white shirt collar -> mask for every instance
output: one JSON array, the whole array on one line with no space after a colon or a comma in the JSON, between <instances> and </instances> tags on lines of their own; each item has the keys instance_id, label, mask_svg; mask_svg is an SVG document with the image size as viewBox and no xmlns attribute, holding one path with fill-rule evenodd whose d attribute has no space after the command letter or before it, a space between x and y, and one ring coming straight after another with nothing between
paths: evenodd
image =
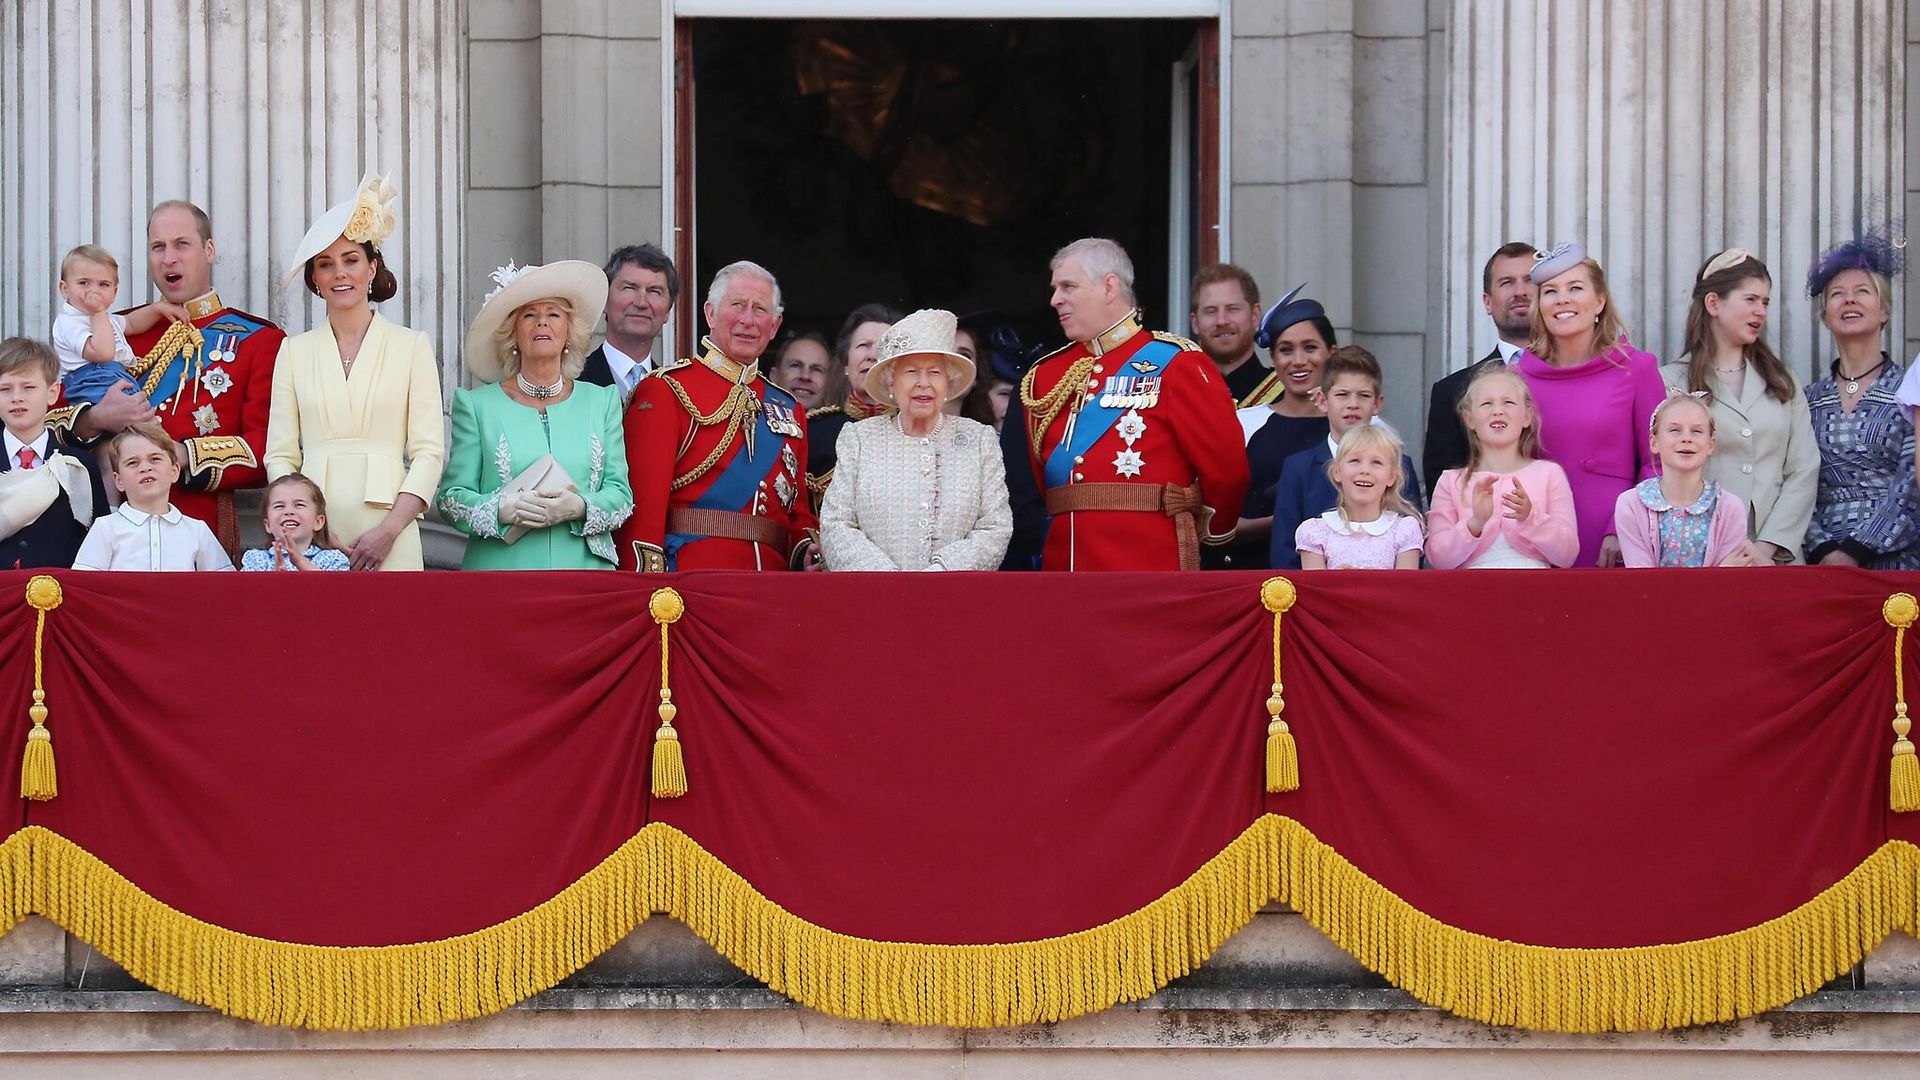
<instances>
[{"instance_id":1,"label":"white shirt collar","mask_svg":"<svg viewBox=\"0 0 1920 1080\"><path fill-rule=\"evenodd\" d=\"M1503 339L1496 339L1495 346L1502 361L1510 365L1514 363L1518 355L1522 350L1521 346L1511 344Z\"/></svg>"},{"instance_id":2,"label":"white shirt collar","mask_svg":"<svg viewBox=\"0 0 1920 1080\"><path fill-rule=\"evenodd\" d=\"M129 502L123 502L115 511L136 527L144 527L156 516L169 525L178 524L182 517L181 512L170 503L166 511L159 515L151 515L137 509Z\"/></svg>"},{"instance_id":3,"label":"white shirt collar","mask_svg":"<svg viewBox=\"0 0 1920 1080\"><path fill-rule=\"evenodd\" d=\"M635 360L612 344L610 340L603 340L602 347L608 362L610 370L617 383L624 386L627 381L628 372L635 367L639 368L643 377L653 369L652 354L641 360Z\"/></svg>"},{"instance_id":4,"label":"white shirt collar","mask_svg":"<svg viewBox=\"0 0 1920 1080\"><path fill-rule=\"evenodd\" d=\"M1375 536L1385 535L1392 527L1401 515L1391 511L1383 511L1377 520L1369 522L1350 522L1337 508L1321 515L1321 519L1326 525L1337 533L1348 535L1358 535L1363 534Z\"/></svg>"},{"instance_id":5,"label":"white shirt collar","mask_svg":"<svg viewBox=\"0 0 1920 1080\"><path fill-rule=\"evenodd\" d=\"M61 314L85 317L90 317L88 315L69 302L63 300L61 304Z\"/></svg>"},{"instance_id":6,"label":"white shirt collar","mask_svg":"<svg viewBox=\"0 0 1920 1080\"><path fill-rule=\"evenodd\" d=\"M4 444L8 462L17 462L17 455L23 447L31 447L34 451L37 463L45 463L50 441L50 431L43 429L38 439L31 443L24 443L17 439L10 430L0 429L0 434L4 434Z\"/></svg>"}]
</instances>

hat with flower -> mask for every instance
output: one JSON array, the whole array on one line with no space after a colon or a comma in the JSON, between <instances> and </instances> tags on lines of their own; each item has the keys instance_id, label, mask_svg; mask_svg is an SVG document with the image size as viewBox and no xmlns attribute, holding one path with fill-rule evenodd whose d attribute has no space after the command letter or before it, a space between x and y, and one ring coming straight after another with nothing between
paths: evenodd
<instances>
[{"instance_id":1,"label":"hat with flower","mask_svg":"<svg viewBox=\"0 0 1920 1080\"><path fill-rule=\"evenodd\" d=\"M281 283L283 289L298 276L309 261L343 237L356 243L370 243L377 247L393 234L396 224L395 204L399 193L390 183L387 175L368 171L353 197L330 208L317 218L301 241Z\"/></svg>"}]
</instances>

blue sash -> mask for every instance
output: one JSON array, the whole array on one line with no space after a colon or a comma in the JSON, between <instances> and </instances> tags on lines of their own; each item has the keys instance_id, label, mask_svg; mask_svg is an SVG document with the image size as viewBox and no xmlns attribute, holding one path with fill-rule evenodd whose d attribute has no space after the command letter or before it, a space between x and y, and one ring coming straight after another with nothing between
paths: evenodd
<instances>
[{"instance_id":1,"label":"blue sash","mask_svg":"<svg viewBox=\"0 0 1920 1080\"><path fill-rule=\"evenodd\" d=\"M775 434L768 424L765 406L755 411L752 445L769 449L769 457L759 461L772 463L755 466L755 458L749 454L744 440L707 489L691 503L692 508L746 513L761 481L779 461L779 452L784 443L783 437ZM708 538L702 534L668 533L664 538L663 548L669 572L677 568L677 553L684 545ZM769 384L767 397L780 400Z\"/></svg>"},{"instance_id":2,"label":"blue sash","mask_svg":"<svg viewBox=\"0 0 1920 1080\"><path fill-rule=\"evenodd\" d=\"M1073 422L1071 440L1063 439L1048 457L1045 469L1045 486L1049 488L1065 486L1070 482L1075 458L1082 457L1091 446L1110 430L1131 406L1101 404L1101 396L1095 396L1080 410ZM1147 342L1125 363L1123 371L1114 375L1134 378L1153 378L1161 375L1165 366L1179 351L1178 346L1156 338Z\"/></svg>"}]
</instances>

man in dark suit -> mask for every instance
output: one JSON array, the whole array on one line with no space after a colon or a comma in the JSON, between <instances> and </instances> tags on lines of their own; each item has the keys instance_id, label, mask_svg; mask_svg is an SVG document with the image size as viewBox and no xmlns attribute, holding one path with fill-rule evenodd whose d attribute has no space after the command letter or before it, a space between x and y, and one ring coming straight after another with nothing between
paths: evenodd
<instances>
[{"instance_id":1,"label":"man in dark suit","mask_svg":"<svg viewBox=\"0 0 1920 1080\"><path fill-rule=\"evenodd\" d=\"M604 267L609 280L609 294L605 313L606 331L604 343L588 355L579 378L588 383L619 387L625 401L641 379L663 366L670 357L655 357L658 338L680 292L680 279L672 260L653 244L623 246L612 253Z\"/></svg>"},{"instance_id":2,"label":"man in dark suit","mask_svg":"<svg viewBox=\"0 0 1920 1080\"><path fill-rule=\"evenodd\" d=\"M109 511L102 479L91 452L68 444L46 425L46 416L59 391L59 362L51 347L29 338L0 340L0 419L4 419L4 433L0 435L0 569L63 568L70 567L93 519Z\"/></svg>"},{"instance_id":3,"label":"man in dark suit","mask_svg":"<svg viewBox=\"0 0 1920 1080\"><path fill-rule=\"evenodd\" d=\"M1443 470L1465 466L1468 454L1467 432L1457 410L1469 383L1483 366L1495 363L1511 363L1528 341L1533 288L1528 278L1537 250L1526 242L1510 242L1498 247L1483 268L1483 305L1498 333L1495 348L1476 362L1437 381L1433 386L1423 456L1423 471L1430 500Z\"/></svg>"}]
</instances>

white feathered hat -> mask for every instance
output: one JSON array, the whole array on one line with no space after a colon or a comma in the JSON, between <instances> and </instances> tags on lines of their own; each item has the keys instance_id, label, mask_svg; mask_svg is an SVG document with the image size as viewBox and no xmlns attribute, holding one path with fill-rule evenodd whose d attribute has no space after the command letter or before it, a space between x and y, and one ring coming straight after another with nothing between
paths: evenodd
<instances>
[{"instance_id":1,"label":"white feathered hat","mask_svg":"<svg viewBox=\"0 0 1920 1080\"><path fill-rule=\"evenodd\" d=\"M497 287L487 295L467 334L466 359L468 371L485 382L497 382L505 372L505 361L496 342L496 332L519 308L536 301L563 297L571 304L576 325L596 326L607 301L609 282L600 266L580 260L564 260L542 265L517 266L512 262L490 273Z\"/></svg>"},{"instance_id":2,"label":"white feathered hat","mask_svg":"<svg viewBox=\"0 0 1920 1080\"><path fill-rule=\"evenodd\" d=\"M390 184L388 175L368 171L353 197L330 208L317 218L301 241L281 283L283 289L302 273L307 262L343 237L357 243L371 243L377 247L393 234L396 224L397 190Z\"/></svg>"}]
</instances>

